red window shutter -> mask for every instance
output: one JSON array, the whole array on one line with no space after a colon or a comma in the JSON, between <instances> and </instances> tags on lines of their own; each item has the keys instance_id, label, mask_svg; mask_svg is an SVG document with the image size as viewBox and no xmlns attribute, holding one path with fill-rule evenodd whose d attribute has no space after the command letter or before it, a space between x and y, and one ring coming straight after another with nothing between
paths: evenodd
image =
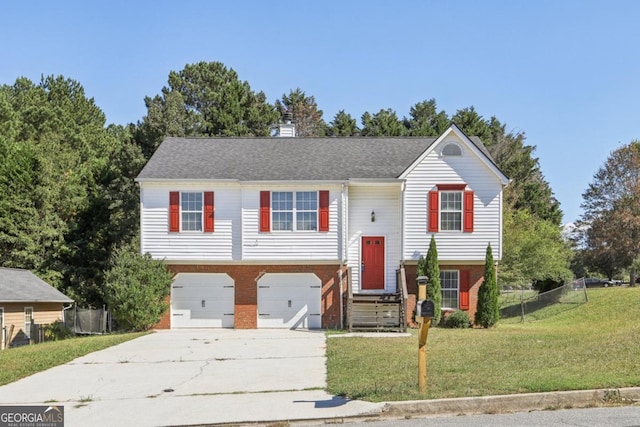
<instances>
[{"instance_id":1,"label":"red window shutter","mask_svg":"<svg viewBox=\"0 0 640 427\"><path fill-rule=\"evenodd\" d=\"M329 191L319 191L319 221L318 230L322 232L329 232Z\"/></svg>"},{"instance_id":2,"label":"red window shutter","mask_svg":"<svg viewBox=\"0 0 640 427\"><path fill-rule=\"evenodd\" d=\"M469 310L469 300L470 278L470 270L460 270L460 285L459 304L459 308L463 310Z\"/></svg>"},{"instance_id":3,"label":"red window shutter","mask_svg":"<svg viewBox=\"0 0 640 427\"><path fill-rule=\"evenodd\" d=\"M260 191L260 212L259 217L260 223L259 228L260 232L270 232L270 191Z\"/></svg>"},{"instance_id":4,"label":"red window shutter","mask_svg":"<svg viewBox=\"0 0 640 427\"><path fill-rule=\"evenodd\" d=\"M439 196L438 191L430 191L428 197L428 232L438 232L439 228Z\"/></svg>"},{"instance_id":5,"label":"red window shutter","mask_svg":"<svg viewBox=\"0 0 640 427\"><path fill-rule=\"evenodd\" d=\"M170 192L169 203L169 232L180 232L180 192Z\"/></svg>"},{"instance_id":6,"label":"red window shutter","mask_svg":"<svg viewBox=\"0 0 640 427\"><path fill-rule=\"evenodd\" d=\"M215 220L214 211L214 192L204 192L204 232L214 232L214 218Z\"/></svg>"},{"instance_id":7,"label":"red window shutter","mask_svg":"<svg viewBox=\"0 0 640 427\"><path fill-rule=\"evenodd\" d=\"M474 191L464 191L464 219L463 232L474 232Z\"/></svg>"}]
</instances>

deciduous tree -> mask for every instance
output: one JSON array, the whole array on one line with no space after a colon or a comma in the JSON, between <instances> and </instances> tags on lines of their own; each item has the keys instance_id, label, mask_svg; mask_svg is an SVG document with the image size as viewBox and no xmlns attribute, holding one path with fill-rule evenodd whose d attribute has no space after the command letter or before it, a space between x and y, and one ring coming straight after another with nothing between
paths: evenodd
<instances>
[{"instance_id":1,"label":"deciduous tree","mask_svg":"<svg viewBox=\"0 0 640 427\"><path fill-rule=\"evenodd\" d=\"M640 141L636 140L613 151L603 165L597 172L583 195L582 207L584 212L577 228L583 231L582 242L592 259L596 258L610 260L602 265L595 266L603 273L609 275L609 271L625 268L631 268L631 283L634 283L636 272L632 264L640 255Z\"/></svg>"},{"instance_id":2,"label":"deciduous tree","mask_svg":"<svg viewBox=\"0 0 640 427\"><path fill-rule=\"evenodd\" d=\"M572 253L568 243L562 237L560 227L551 222L540 219L527 210L506 210L503 217L504 224L503 253L498 279L500 284L519 285L530 285L535 281L552 280L562 283L571 280L572 274L569 269Z\"/></svg>"}]
</instances>

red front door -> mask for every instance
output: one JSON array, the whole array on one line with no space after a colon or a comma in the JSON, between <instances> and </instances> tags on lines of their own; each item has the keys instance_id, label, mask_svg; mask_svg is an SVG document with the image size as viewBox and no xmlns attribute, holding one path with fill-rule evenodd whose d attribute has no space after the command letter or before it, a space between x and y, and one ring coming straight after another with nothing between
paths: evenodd
<instances>
[{"instance_id":1,"label":"red front door","mask_svg":"<svg viewBox=\"0 0 640 427\"><path fill-rule=\"evenodd\" d=\"M384 290L385 286L384 280L385 260L384 237L362 237L362 244L361 277L361 290Z\"/></svg>"}]
</instances>

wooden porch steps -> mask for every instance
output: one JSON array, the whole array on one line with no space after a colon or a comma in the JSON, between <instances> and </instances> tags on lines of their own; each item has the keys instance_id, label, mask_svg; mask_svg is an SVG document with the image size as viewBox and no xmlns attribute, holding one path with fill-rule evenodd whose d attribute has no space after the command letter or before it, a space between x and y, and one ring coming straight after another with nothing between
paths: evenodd
<instances>
[{"instance_id":1,"label":"wooden porch steps","mask_svg":"<svg viewBox=\"0 0 640 427\"><path fill-rule=\"evenodd\" d=\"M382 294L378 295L364 294L354 294L351 303L351 308L350 331L393 331L404 332L405 328L402 305L402 301L399 294Z\"/></svg>"},{"instance_id":2,"label":"wooden porch steps","mask_svg":"<svg viewBox=\"0 0 640 427\"><path fill-rule=\"evenodd\" d=\"M396 292L390 292L377 294L369 293L353 293L353 288L350 281L351 273L351 269L348 270L348 276L347 321L349 331L389 331L406 332L406 314L407 298L406 275L404 270L401 266L396 272Z\"/></svg>"}]
</instances>

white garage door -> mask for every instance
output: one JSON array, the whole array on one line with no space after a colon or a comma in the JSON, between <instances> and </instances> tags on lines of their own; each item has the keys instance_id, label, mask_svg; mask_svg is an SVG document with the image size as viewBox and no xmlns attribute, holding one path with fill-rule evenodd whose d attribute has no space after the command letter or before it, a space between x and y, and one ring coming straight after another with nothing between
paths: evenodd
<instances>
[{"instance_id":1,"label":"white garage door","mask_svg":"<svg viewBox=\"0 0 640 427\"><path fill-rule=\"evenodd\" d=\"M171 306L171 328L234 328L234 280L225 273L178 273L172 285Z\"/></svg>"},{"instance_id":2,"label":"white garage door","mask_svg":"<svg viewBox=\"0 0 640 427\"><path fill-rule=\"evenodd\" d=\"M302 328L321 328L321 281L314 273L267 273L258 280L258 328L285 328L289 329Z\"/></svg>"}]
</instances>

